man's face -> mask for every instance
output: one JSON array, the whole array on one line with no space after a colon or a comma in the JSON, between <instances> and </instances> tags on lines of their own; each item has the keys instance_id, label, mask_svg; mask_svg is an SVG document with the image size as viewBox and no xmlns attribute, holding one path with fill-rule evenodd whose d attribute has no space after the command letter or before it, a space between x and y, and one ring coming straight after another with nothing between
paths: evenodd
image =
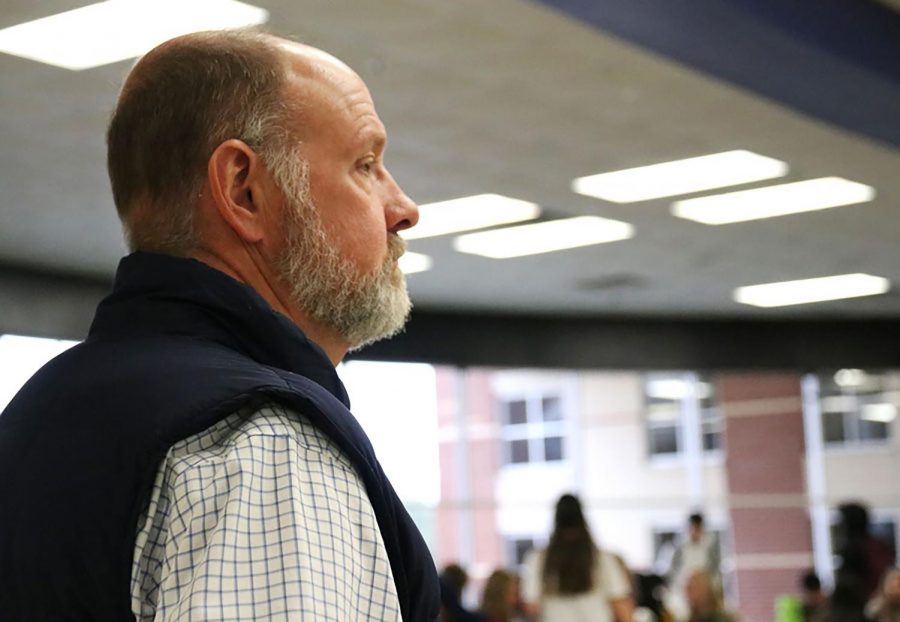
<instances>
[{"instance_id":1,"label":"man's face","mask_svg":"<svg viewBox=\"0 0 900 622\"><path fill-rule=\"evenodd\" d=\"M294 301L317 321L334 329L345 339L351 348L357 348L397 332L404 324L411 306L406 288L405 279L396 262L405 249L405 243L394 233L387 240L387 251L376 270L365 272L350 258L341 256L339 248L323 224L318 207L310 200L308 188L308 164L296 154L285 154L286 158L277 169L276 178L285 198L284 240L276 259L277 274L289 287Z\"/></svg>"},{"instance_id":2,"label":"man's face","mask_svg":"<svg viewBox=\"0 0 900 622\"><path fill-rule=\"evenodd\" d=\"M699 541L703 534L703 529L702 525L695 523L689 523L688 532L690 540L695 543Z\"/></svg>"},{"instance_id":3,"label":"man's face","mask_svg":"<svg viewBox=\"0 0 900 622\"><path fill-rule=\"evenodd\" d=\"M314 103L304 111L311 129L305 133L301 153L284 153L271 167L285 198L284 242L277 259L279 274L292 290L293 299L316 320L335 329L353 349L392 334L402 327L410 308L405 279L396 262L406 245L396 232L416 223L418 216L416 205L398 187L382 163L385 134L365 86L354 75L334 84L327 84L312 98Z\"/></svg>"}]
</instances>

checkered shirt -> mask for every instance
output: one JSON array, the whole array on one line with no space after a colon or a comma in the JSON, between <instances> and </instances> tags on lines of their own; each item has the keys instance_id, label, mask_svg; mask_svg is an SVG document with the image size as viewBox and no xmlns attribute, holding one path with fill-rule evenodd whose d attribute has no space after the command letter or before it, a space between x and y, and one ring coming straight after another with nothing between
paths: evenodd
<instances>
[{"instance_id":1,"label":"checkered shirt","mask_svg":"<svg viewBox=\"0 0 900 622\"><path fill-rule=\"evenodd\" d=\"M140 519L134 555L131 586L132 610L138 621L306 620L351 622L365 620L400 621L399 604L388 558L367 493L347 457L305 418L273 404L254 411L239 411L203 432L173 445L159 468L146 512Z\"/></svg>"}]
</instances>

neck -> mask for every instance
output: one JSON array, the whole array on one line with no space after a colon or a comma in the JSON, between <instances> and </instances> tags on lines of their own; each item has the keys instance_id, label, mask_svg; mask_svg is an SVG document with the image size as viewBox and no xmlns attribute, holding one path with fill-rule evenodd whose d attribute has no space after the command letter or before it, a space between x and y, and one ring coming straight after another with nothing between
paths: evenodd
<instances>
[{"instance_id":1,"label":"neck","mask_svg":"<svg viewBox=\"0 0 900 622\"><path fill-rule=\"evenodd\" d=\"M333 330L312 319L295 304L291 303L282 286L266 270L260 270L254 262L244 263L237 261L229 261L226 256L210 252L204 249L195 249L189 256L251 287L278 312L290 318L303 332L307 337L321 348L336 367L349 350L349 344Z\"/></svg>"}]
</instances>

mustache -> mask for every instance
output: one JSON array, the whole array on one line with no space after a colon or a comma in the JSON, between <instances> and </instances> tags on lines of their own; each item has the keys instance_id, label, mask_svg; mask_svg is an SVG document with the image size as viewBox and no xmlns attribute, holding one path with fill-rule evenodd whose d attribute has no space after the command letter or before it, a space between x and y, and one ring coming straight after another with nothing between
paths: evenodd
<instances>
[{"instance_id":1,"label":"mustache","mask_svg":"<svg viewBox=\"0 0 900 622\"><path fill-rule=\"evenodd\" d=\"M388 249L390 258L395 261L406 252L407 246L407 242L396 233L390 233L388 239Z\"/></svg>"}]
</instances>

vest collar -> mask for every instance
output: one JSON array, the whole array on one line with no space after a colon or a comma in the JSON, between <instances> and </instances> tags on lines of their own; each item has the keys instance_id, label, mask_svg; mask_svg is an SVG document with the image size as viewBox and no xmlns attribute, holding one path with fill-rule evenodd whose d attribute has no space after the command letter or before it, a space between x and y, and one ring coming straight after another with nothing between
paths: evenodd
<instances>
[{"instance_id":1,"label":"vest collar","mask_svg":"<svg viewBox=\"0 0 900 622\"><path fill-rule=\"evenodd\" d=\"M321 348L313 342L287 317L276 311L252 288L197 260L150 253L136 252L122 259L117 270L112 293L101 302L87 339L114 338L118 336L150 336L177 335L210 340L237 351L262 364L301 374L323 387L349 408L349 399L332 363Z\"/></svg>"}]
</instances>

